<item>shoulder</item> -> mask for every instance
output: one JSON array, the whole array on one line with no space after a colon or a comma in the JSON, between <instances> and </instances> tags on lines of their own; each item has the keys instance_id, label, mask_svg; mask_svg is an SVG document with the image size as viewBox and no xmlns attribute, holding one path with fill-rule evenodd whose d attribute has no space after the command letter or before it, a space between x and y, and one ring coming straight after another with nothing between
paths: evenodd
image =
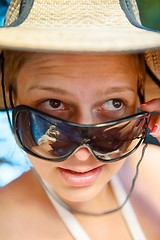
<instances>
[{"instance_id":1,"label":"shoulder","mask_svg":"<svg viewBox=\"0 0 160 240\"><path fill-rule=\"evenodd\" d=\"M143 157L138 170L138 175L134 189L134 194L132 195L138 196L140 200L139 204L144 201L146 205L149 204L148 207L152 207L155 212L160 215L160 206L159 202L160 196L160 146L149 144L148 144L146 149L145 149ZM142 153L144 149L144 145L143 145L137 149L134 153L129 156L127 160L121 175L123 180L124 185L130 185L126 188L129 189L134 176L136 171L137 165L142 156Z\"/></svg>"},{"instance_id":2,"label":"shoulder","mask_svg":"<svg viewBox=\"0 0 160 240\"><path fill-rule=\"evenodd\" d=\"M9 212L11 216L11 214L16 208L20 208L23 201L27 202L28 201L29 203L29 197L31 197L32 193L32 188L29 188L29 185L27 185L30 183L32 177L31 176L29 173L25 173L20 177L15 180L4 187L3 186L0 190L0 212L2 217L3 212L6 216ZM29 195L28 196L28 197L25 196ZM1 217L0 219L2 219ZM28 181L28 184L27 183Z\"/></svg>"},{"instance_id":3,"label":"shoulder","mask_svg":"<svg viewBox=\"0 0 160 240\"><path fill-rule=\"evenodd\" d=\"M160 146L149 144L148 145L145 151L141 166L140 167L138 181L142 188L146 189L147 195L148 193L148 198L152 203L152 204L156 206L159 213L160 215L160 206L159 202L160 196L160 154Z\"/></svg>"},{"instance_id":4,"label":"shoulder","mask_svg":"<svg viewBox=\"0 0 160 240\"><path fill-rule=\"evenodd\" d=\"M149 159L154 159L158 161L159 159L160 161L160 146L152 144L148 144L146 149L146 153L144 157L146 158L144 159L148 159L149 162ZM144 146L143 144L141 148Z\"/></svg>"},{"instance_id":5,"label":"shoulder","mask_svg":"<svg viewBox=\"0 0 160 240\"><path fill-rule=\"evenodd\" d=\"M0 189L0 224L1 228L0 239L12 239L11 235L10 234L14 235L14 230L15 232L17 228L16 224L19 224L19 220L26 206L24 208L22 204L26 205L25 201L27 202L27 197L26 200L25 200L27 188L25 182L25 178L29 179L31 177L27 176L29 174L25 174L23 175L4 187Z\"/></svg>"},{"instance_id":6,"label":"shoulder","mask_svg":"<svg viewBox=\"0 0 160 240\"><path fill-rule=\"evenodd\" d=\"M144 150L145 145L143 145L140 147L132 154L128 157L127 166L130 171L135 172L136 167L139 160L141 159L143 151L144 153L142 160L139 167L139 173L138 180L139 185L143 185L143 188L146 188L145 187L151 190L156 190L157 187L157 189L156 193L159 197L160 200L160 187L159 189L160 183L160 146L156 145L148 144L145 150L144 152Z\"/></svg>"},{"instance_id":7,"label":"shoulder","mask_svg":"<svg viewBox=\"0 0 160 240\"><path fill-rule=\"evenodd\" d=\"M0 189L0 224L1 228L0 235L0 239L4 239L8 240L15 239L29 239L32 235L32 239L47 239L51 239L49 235L52 235L54 240L57 231L61 229L62 225L59 218L49 200L46 194L43 189L37 181L32 172L29 172L22 175L22 176L6 186ZM56 220L56 228L52 228L54 227ZM37 227L39 227L39 231L37 233ZM23 235L25 231L25 237ZM32 229L32 232L29 230ZM58 232L61 233L61 231Z\"/></svg>"},{"instance_id":8,"label":"shoulder","mask_svg":"<svg viewBox=\"0 0 160 240\"><path fill-rule=\"evenodd\" d=\"M160 206L159 202L160 196L160 146L148 144L145 150L144 155L139 167L138 175L133 192L131 196L131 201L140 223L145 233L148 238L146 239L159 239L160 235L159 231L160 217ZM135 174L138 161L141 159L143 149L144 145L140 146L134 153L129 156L124 166L124 170L122 172L121 177L126 188L127 192L128 192L131 186L131 183Z\"/></svg>"},{"instance_id":9,"label":"shoulder","mask_svg":"<svg viewBox=\"0 0 160 240\"><path fill-rule=\"evenodd\" d=\"M37 181L37 180L31 171L25 173L14 181L4 187L0 189L0 222L1 226L6 223L6 227L10 223L15 221L15 219L19 219L32 218L37 214L41 214L41 209L43 209L44 204L49 205L47 196L46 195L43 189ZM5 219L6 221L3 220Z\"/></svg>"},{"instance_id":10,"label":"shoulder","mask_svg":"<svg viewBox=\"0 0 160 240\"><path fill-rule=\"evenodd\" d=\"M142 144L138 149L127 158L127 160L132 167L134 167L136 166L138 161L141 159L143 153L143 156L141 166L141 172L146 173L146 175L149 170L150 176L152 176L152 171L154 168L154 171L159 172L160 170L160 146L152 144L148 144L146 145ZM160 178L160 173L159 176Z\"/></svg>"},{"instance_id":11,"label":"shoulder","mask_svg":"<svg viewBox=\"0 0 160 240\"><path fill-rule=\"evenodd\" d=\"M16 207L21 208L21 207L25 207L39 203L39 204L43 204L45 201L49 201L42 187L32 172L33 171L27 171L29 172L25 173L15 180L4 187L3 186L0 190L0 211L3 211L6 206L6 212L11 211L11 209L15 209Z\"/></svg>"},{"instance_id":12,"label":"shoulder","mask_svg":"<svg viewBox=\"0 0 160 240\"><path fill-rule=\"evenodd\" d=\"M160 182L160 146L151 144L148 144L145 150L145 152L144 149L145 146L143 145L132 155L130 156L130 160L131 160L133 165L137 164L137 162L142 156L143 150L144 152L144 154L142 160L142 162L140 168L140 174L145 178L146 178L151 181L153 180L154 181L158 180L159 184Z\"/></svg>"}]
</instances>

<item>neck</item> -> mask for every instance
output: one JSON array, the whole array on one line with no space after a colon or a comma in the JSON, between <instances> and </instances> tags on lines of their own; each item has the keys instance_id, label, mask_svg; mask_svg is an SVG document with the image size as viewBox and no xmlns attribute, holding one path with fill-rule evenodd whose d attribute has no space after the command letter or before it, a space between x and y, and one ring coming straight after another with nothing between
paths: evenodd
<instances>
[{"instance_id":1,"label":"neck","mask_svg":"<svg viewBox=\"0 0 160 240\"><path fill-rule=\"evenodd\" d=\"M97 215L95 214L101 215L101 213L107 212L118 207L110 182L95 196L97 197L90 199L84 201L84 200L80 202L74 202L68 201L58 196L58 197L63 203L67 205L72 212L72 208L73 209L73 213L75 209L75 213L79 215L78 211L79 212L90 213Z\"/></svg>"}]
</instances>

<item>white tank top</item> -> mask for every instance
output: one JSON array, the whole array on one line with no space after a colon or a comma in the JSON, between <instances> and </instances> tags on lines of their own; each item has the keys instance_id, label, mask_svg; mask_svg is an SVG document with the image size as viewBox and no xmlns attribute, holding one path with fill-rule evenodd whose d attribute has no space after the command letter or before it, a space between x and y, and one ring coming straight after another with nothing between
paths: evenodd
<instances>
[{"instance_id":1,"label":"white tank top","mask_svg":"<svg viewBox=\"0 0 160 240\"><path fill-rule=\"evenodd\" d=\"M46 182L41 180L39 176L38 178L40 181L50 200L57 212L69 231L72 236L74 240L91 240L91 239L87 234L76 218L74 216L69 210L65 208L64 204L58 197L51 187ZM132 239L135 240L147 240L142 230L135 213L133 209L129 200L128 200L121 210L122 214L130 233ZM114 176L116 177L112 178L111 183L112 189L119 206L124 202L127 196L122 185L118 179L118 177ZM35 168L34 171L35 173Z\"/></svg>"}]
</instances>

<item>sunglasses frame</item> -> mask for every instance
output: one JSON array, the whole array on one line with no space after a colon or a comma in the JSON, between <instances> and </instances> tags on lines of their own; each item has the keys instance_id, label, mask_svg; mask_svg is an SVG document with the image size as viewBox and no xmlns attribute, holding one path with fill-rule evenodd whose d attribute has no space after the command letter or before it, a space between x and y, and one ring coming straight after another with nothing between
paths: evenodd
<instances>
[{"instance_id":1,"label":"sunglasses frame","mask_svg":"<svg viewBox=\"0 0 160 240\"><path fill-rule=\"evenodd\" d=\"M73 154L79 149L83 147L87 148L96 159L102 162L109 163L118 161L128 156L134 152L140 145L143 141L145 139L148 127L149 120L151 114L147 112L143 112L137 113L133 115L116 120L112 121L95 124L79 124L71 122L66 121L54 116L48 114L37 110L31 107L24 105L19 105L13 108L12 117L13 128L14 136L18 145L26 152L31 155L35 157L37 157L43 160L51 161L56 162L60 162L65 160ZM91 147L86 144L84 144L80 146L75 149L70 153L65 155L64 157L60 157L56 159L47 158L37 154L26 147L22 142L19 136L17 122L17 118L18 114L22 111L33 112L43 116L51 118L56 120L56 122L61 122L65 123L70 126L77 127L85 129L92 128L107 127L111 127L120 123L121 123L142 117L146 118L146 121L145 126L139 141L133 149L122 156L112 159L106 160L99 157L95 155L95 154Z\"/></svg>"}]
</instances>

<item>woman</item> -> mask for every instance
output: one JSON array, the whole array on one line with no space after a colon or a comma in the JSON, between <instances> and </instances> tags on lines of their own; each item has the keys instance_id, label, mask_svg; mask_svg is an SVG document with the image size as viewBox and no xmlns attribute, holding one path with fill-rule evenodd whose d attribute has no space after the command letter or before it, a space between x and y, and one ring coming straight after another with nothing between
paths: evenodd
<instances>
[{"instance_id":1,"label":"woman","mask_svg":"<svg viewBox=\"0 0 160 240\"><path fill-rule=\"evenodd\" d=\"M143 100L143 94L144 81L146 74L145 61L147 61L153 72L153 60L149 58L151 51L147 53L148 58L141 54L134 54L129 51L139 51L148 47L158 47L160 36L154 32L151 37L155 36L153 46L149 41L142 44L137 42L137 36L141 31L132 29L132 25L126 19L123 10L129 13L124 2L113 1L107 2L77 2L54 2L44 3L35 1L33 7L21 3L20 18L9 25L15 28L2 29L3 37L0 38L1 45L5 44L2 56L2 87L6 89L5 99L9 95L10 103L13 108L13 123L16 138L22 148L28 152L32 171L26 173L18 179L1 190L1 239L122 239L159 239L159 194L158 187L160 182L159 175L159 146L140 145L145 136L148 125L151 129L151 134L159 139L160 135L159 127L160 123L159 117L151 117L148 112L159 111L160 98L141 105L139 99ZM132 195L131 195L142 158L145 162L141 167L141 173ZM16 9L16 1L9 10L7 24L10 22L12 9ZM112 24L118 26L116 19L120 20L122 31L113 28ZM108 8L111 12L114 8L114 14L107 17L107 13L102 11ZM104 22L112 27L109 33L105 31ZM136 10L136 3L130 10L130 17ZM127 199L125 192L130 196L134 210ZM127 28L127 33L123 39L125 43L116 37L124 35ZM127 40L128 32L134 33L132 38ZM158 65L155 61L155 67L158 78L159 72ZM13 49L18 48L24 51L7 50L8 46ZM37 24L45 27L45 33L39 28ZM45 14L37 22L36 18L42 13ZM3 39L8 31L8 38L4 44ZM71 9L70 18L66 24L68 13ZM13 43L14 33L19 38ZM67 36L72 33L72 38L68 41ZM24 32L30 34L22 39ZM41 36L36 46L37 36ZM143 113L137 113L137 109L141 109ZM44 16L49 16L51 21L47 20ZM21 22L23 17L27 17L23 23ZM31 31L33 37L32 42L30 37ZM134 46L129 45L131 39ZM152 35L148 32L148 39ZM151 155L154 160L151 164ZM53 12L57 10L53 18ZM16 10L12 16L16 16ZM51 27L54 21L55 27ZM122 50L128 52L122 54ZM31 12L26 12L31 8ZM15 27L19 23L20 27ZM35 25L35 29L30 27ZM142 35L147 33L142 31Z\"/></svg>"}]
</instances>

